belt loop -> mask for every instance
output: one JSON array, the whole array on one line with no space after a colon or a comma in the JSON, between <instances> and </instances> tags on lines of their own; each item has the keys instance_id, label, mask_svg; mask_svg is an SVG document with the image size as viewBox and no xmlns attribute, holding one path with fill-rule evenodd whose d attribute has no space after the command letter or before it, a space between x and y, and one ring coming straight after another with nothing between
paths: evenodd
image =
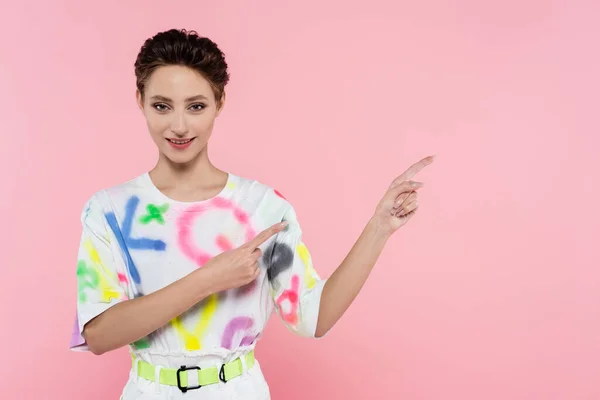
<instances>
[{"instance_id":1,"label":"belt loop","mask_svg":"<svg viewBox=\"0 0 600 400\"><path fill-rule=\"evenodd\" d=\"M161 390L160 375L161 369L162 371L163 366L159 365L157 366L155 366L155 390L156 394L160 394Z\"/></svg>"},{"instance_id":2,"label":"belt loop","mask_svg":"<svg viewBox=\"0 0 600 400\"><path fill-rule=\"evenodd\" d=\"M238 358L240 359L242 366L241 375L244 375L245 371L247 370L246 359L245 355L243 355Z\"/></svg>"}]
</instances>

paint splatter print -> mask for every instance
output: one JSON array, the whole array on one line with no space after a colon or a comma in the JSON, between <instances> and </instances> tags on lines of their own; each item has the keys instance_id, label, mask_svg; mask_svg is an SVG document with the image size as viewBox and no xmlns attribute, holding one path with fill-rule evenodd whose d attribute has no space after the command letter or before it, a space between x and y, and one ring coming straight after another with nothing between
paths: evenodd
<instances>
[{"instance_id":1,"label":"paint splatter print","mask_svg":"<svg viewBox=\"0 0 600 400\"><path fill-rule=\"evenodd\" d=\"M153 204L148 204L146 207L147 213L146 215L142 215L139 220L141 224L148 224L153 221L156 221L156 223L163 225L165 224L164 214L166 213L169 207L168 203L160 206L157 206Z\"/></svg>"},{"instance_id":2,"label":"paint splatter print","mask_svg":"<svg viewBox=\"0 0 600 400\"><path fill-rule=\"evenodd\" d=\"M270 226L284 220L289 223L288 227L261 245L262 257L258 260L261 273L255 281L245 286L207 295L204 299L157 330L130 345L130 351L136 354L226 354L242 347L254 347L274 310L291 331L301 336L314 337L318 316L321 294L325 281L315 272L311 255L303 240L302 232L293 207L282 194L261 183L230 174L228 181L219 194L211 199L193 202L180 202L170 199L156 188L147 173L128 182L96 193L82 210L81 219L83 228L80 247L75 268L77 281L77 312L71 345L74 350L87 350L81 334L86 323L119 302L150 294L194 272L201 276L202 269L216 255L239 247Z\"/></svg>"},{"instance_id":3,"label":"paint splatter print","mask_svg":"<svg viewBox=\"0 0 600 400\"><path fill-rule=\"evenodd\" d=\"M253 327L254 323L253 319L249 317L236 317L227 324L224 331L221 343L221 347L228 349L234 348L234 341L236 334L240 337L238 342L240 346L248 346L255 340L256 335L249 333L249 330ZM241 337L239 334L241 331Z\"/></svg>"}]
</instances>

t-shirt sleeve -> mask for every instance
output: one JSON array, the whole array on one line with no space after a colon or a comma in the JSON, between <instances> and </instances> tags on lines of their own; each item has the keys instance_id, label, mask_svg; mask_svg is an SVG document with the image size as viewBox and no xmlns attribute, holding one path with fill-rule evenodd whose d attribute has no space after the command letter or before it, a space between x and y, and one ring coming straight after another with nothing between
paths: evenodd
<instances>
[{"instance_id":1,"label":"t-shirt sleeve","mask_svg":"<svg viewBox=\"0 0 600 400\"><path fill-rule=\"evenodd\" d=\"M276 235L272 245L267 251L270 257L269 267L267 271L268 277L271 287L271 293L275 306L275 310L288 329L301 336L314 338L318 320L321 296L326 279L321 279L313 266L311 255L302 238L302 231L294 209L288 202L282 221L287 221L288 225L284 230Z\"/></svg>"},{"instance_id":2,"label":"t-shirt sleeve","mask_svg":"<svg viewBox=\"0 0 600 400\"><path fill-rule=\"evenodd\" d=\"M76 269L77 285L77 307L70 345L70 350L81 351L89 350L82 335L84 326L91 320L116 304L127 299L127 292L126 277L118 272L115 256L111 246L112 236L100 204L94 195L87 203L81 215L82 230L78 252Z\"/></svg>"}]
</instances>

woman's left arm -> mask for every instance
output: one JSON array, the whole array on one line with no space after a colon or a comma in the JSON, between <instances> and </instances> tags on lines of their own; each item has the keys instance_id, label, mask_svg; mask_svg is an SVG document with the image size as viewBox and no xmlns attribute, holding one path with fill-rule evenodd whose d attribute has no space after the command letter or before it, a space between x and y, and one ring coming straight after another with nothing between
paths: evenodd
<instances>
[{"instance_id":1,"label":"woman's left arm","mask_svg":"<svg viewBox=\"0 0 600 400\"><path fill-rule=\"evenodd\" d=\"M424 184L409 180L426 166L432 163L435 156L429 156L412 165L409 169L394 180L378 205L374 214L348 254L340 265L326 281L321 296L318 319L315 336L320 337L326 334L342 316L359 293L388 240L394 232L409 221L414 215L418 208L417 190Z\"/></svg>"}]
</instances>

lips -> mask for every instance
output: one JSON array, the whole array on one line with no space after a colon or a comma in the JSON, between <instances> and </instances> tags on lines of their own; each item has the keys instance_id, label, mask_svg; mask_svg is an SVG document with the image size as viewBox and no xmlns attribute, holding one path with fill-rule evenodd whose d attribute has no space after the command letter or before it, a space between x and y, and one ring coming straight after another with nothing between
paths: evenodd
<instances>
[{"instance_id":1,"label":"lips","mask_svg":"<svg viewBox=\"0 0 600 400\"><path fill-rule=\"evenodd\" d=\"M178 145L183 145L187 144L193 140L195 138L185 139L173 139L167 138L167 140L171 143Z\"/></svg>"},{"instance_id":2,"label":"lips","mask_svg":"<svg viewBox=\"0 0 600 400\"><path fill-rule=\"evenodd\" d=\"M182 151L190 147L195 137L191 138L185 139L170 138L166 138L167 141L171 147L172 148L177 150L178 151Z\"/></svg>"}]
</instances>

